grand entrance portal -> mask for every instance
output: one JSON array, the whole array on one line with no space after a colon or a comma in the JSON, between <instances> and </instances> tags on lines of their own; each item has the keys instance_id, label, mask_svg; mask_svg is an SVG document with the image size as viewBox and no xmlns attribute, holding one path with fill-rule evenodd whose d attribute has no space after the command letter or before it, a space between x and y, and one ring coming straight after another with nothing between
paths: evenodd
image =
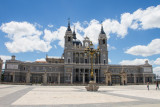
<instances>
[{"instance_id":1,"label":"grand entrance portal","mask_svg":"<svg viewBox=\"0 0 160 107\"><path fill-rule=\"evenodd\" d=\"M121 83L121 79L120 75L113 75L111 76L112 80L111 78L112 82L112 84L120 84Z\"/></svg>"}]
</instances>

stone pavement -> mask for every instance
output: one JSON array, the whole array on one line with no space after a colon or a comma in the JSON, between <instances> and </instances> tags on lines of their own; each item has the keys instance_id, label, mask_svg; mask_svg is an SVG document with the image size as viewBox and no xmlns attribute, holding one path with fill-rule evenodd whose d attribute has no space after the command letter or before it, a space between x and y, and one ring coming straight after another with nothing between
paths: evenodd
<instances>
[{"instance_id":1,"label":"stone pavement","mask_svg":"<svg viewBox=\"0 0 160 107\"><path fill-rule=\"evenodd\" d=\"M150 89L148 92L146 85L138 85L118 86L100 86L99 91L97 92L88 92L85 90L85 86L39 86L19 85L4 85L0 84L0 107L52 107L152 107L160 107L160 90L156 90L154 85L150 85Z\"/></svg>"}]
</instances>

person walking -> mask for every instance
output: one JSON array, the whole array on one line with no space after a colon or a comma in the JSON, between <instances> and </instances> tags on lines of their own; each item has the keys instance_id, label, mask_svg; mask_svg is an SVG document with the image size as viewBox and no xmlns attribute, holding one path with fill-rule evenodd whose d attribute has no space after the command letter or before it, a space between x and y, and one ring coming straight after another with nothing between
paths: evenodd
<instances>
[{"instance_id":1,"label":"person walking","mask_svg":"<svg viewBox=\"0 0 160 107\"><path fill-rule=\"evenodd\" d=\"M147 87L149 91L149 82L147 82Z\"/></svg>"},{"instance_id":2,"label":"person walking","mask_svg":"<svg viewBox=\"0 0 160 107\"><path fill-rule=\"evenodd\" d=\"M156 91L158 89L159 91L159 84L157 80L156 85Z\"/></svg>"}]
</instances>

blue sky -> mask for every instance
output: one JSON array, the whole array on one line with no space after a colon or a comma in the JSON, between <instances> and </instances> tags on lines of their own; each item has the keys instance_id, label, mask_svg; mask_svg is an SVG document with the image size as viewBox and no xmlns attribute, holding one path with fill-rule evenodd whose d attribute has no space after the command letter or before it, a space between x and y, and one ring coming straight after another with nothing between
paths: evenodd
<instances>
[{"instance_id":1,"label":"blue sky","mask_svg":"<svg viewBox=\"0 0 160 107\"><path fill-rule=\"evenodd\" d=\"M86 34L92 40L96 48L98 40L97 39L99 34L101 22L101 20L108 38L108 45L110 64L143 64L145 60L149 60L153 67L154 72L160 74L160 12L160 0L2 0L0 2L0 37L1 35L0 44L0 57L5 60L10 58L11 55L16 55L17 60L27 61L44 60L46 53L50 56L60 57L63 52L64 36L65 31L67 26L67 19L70 18L71 20L71 26L75 25L78 38L82 41Z\"/></svg>"}]
</instances>

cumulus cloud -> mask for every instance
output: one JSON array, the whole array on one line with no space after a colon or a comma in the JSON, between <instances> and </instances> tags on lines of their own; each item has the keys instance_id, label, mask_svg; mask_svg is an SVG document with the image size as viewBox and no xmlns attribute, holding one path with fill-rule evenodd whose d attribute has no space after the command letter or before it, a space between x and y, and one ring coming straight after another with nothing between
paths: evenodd
<instances>
[{"instance_id":1,"label":"cumulus cloud","mask_svg":"<svg viewBox=\"0 0 160 107\"><path fill-rule=\"evenodd\" d=\"M154 62L155 65L160 65L160 58L157 58Z\"/></svg>"},{"instance_id":2,"label":"cumulus cloud","mask_svg":"<svg viewBox=\"0 0 160 107\"><path fill-rule=\"evenodd\" d=\"M160 47L159 42L160 44L160 39L156 39L152 40L149 44L145 46L146 45L137 45L130 48L125 51L125 53L131 54L132 55L143 56L144 57L153 55L158 54L160 54Z\"/></svg>"},{"instance_id":3,"label":"cumulus cloud","mask_svg":"<svg viewBox=\"0 0 160 107\"><path fill-rule=\"evenodd\" d=\"M155 74L160 75L160 67L158 66L159 67L154 67L153 70Z\"/></svg>"},{"instance_id":4,"label":"cumulus cloud","mask_svg":"<svg viewBox=\"0 0 160 107\"><path fill-rule=\"evenodd\" d=\"M54 26L51 24L49 24L48 27L51 28Z\"/></svg>"},{"instance_id":5,"label":"cumulus cloud","mask_svg":"<svg viewBox=\"0 0 160 107\"><path fill-rule=\"evenodd\" d=\"M155 7L153 6L149 7L143 10L144 9L139 9L132 13L125 13L121 14L120 21L119 21L112 19L105 19L102 23L108 39L110 38L110 34L117 34L117 37L124 38L128 33L128 28L133 29L145 29L143 30L155 28L160 28L160 20L157 19L160 19L160 14L157 13L160 13L160 5L159 5ZM98 43L98 36L100 32L101 27L101 23L97 20L95 19L91 19L93 20L89 21L90 22L85 21L81 23L80 22L72 23L75 25L77 36L78 39L83 40L83 37L88 36L93 43L96 44ZM64 47L64 38L61 38L60 40L61 35L58 34L65 34L65 30L61 28L65 26L61 26L57 31L54 31L54 33L58 31L60 33L55 33L60 37L53 36L55 37L60 41L59 44L62 47ZM73 25L72 28L73 30ZM154 17L156 18L153 18Z\"/></svg>"},{"instance_id":6,"label":"cumulus cloud","mask_svg":"<svg viewBox=\"0 0 160 107\"><path fill-rule=\"evenodd\" d=\"M44 31L44 40L48 41L49 42L56 41L54 40L59 40L58 45L61 45L59 46L64 47L64 36L67 28L63 26L60 27L60 28L55 31L51 31L46 29Z\"/></svg>"},{"instance_id":7,"label":"cumulus cloud","mask_svg":"<svg viewBox=\"0 0 160 107\"><path fill-rule=\"evenodd\" d=\"M50 43L41 39L40 38L41 34L42 36L42 32L36 29L34 25L27 22L20 22L10 21L12 22L2 24L0 28L1 30L7 34L7 36L11 41L5 43L6 46L8 50L12 53L26 52L30 51L31 52L35 50L41 51L44 52L48 52L51 48Z\"/></svg>"},{"instance_id":8,"label":"cumulus cloud","mask_svg":"<svg viewBox=\"0 0 160 107\"><path fill-rule=\"evenodd\" d=\"M3 61L4 62L7 60L11 59L11 56L1 55L0 56L0 57Z\"/></svg>"},{"instance_id":9,"label":"cumulus cloud","mask_svg":"<svg viewBox=\"0 0 160 107\"><path fill-rule=\"evenodd\" d=\"M41 59L36 59L36 61L46 61L46 59L44 58L39 58Z\"/></svg>"},{"instance_id":10,"label":"cumulus cloud","mask_svg":"<svg viewBox=\"0 0 160 107\"><path fill-rule=\"evenodd\" d=\"M145 64L145 61L149 59L135 59L133 60L123 60L119 63L122 65L140 65ZM149 60L150 65L152 62L150 64L150 62Z\"/></svg>"},{"instance_id":11,"label":"cumulus cloud","mask_svg":"<svg viewBox=\"0 0 160 107\"><path fill-rule=\"evenodd\" d=\"M55 40L59 40L58 44L62 47L64 47L64 37L66 29L66 27L65 26L61 26L55 30L52 31L44 28L44 31L40 31L36 29L36 25L38 27L42 26L38 24L37 23L33 24L26 22L17 22L13 21L11 22L2 24L0 28L2 31L6 33L8 38L12 40L10 41L5 43L6 46L10 52L15 53L22 52L26 52L30 51L31 52L36 50L37 51L47 52L53 47L49 44ZM152 6L145 9L139 9L132 13L127 13L129 12L123 13L121 14L120 21L113 19L105 19L102 23L108 39L109 39L111 34L115 34L118 36L116 37L124 38L128 33L128 29L138 29L143 30L155 28L160 28L160 5L156 5L158 6ZM89 21L89 22L85 21L81 23L79 22L73 23L74 26L75 24L75 29L77 34L77 38L81 40L82 41L85 36L88 36L93 43L96 44L98 43L98 38L100 31L101 27L101 23L97 20L93 19ZM158 50L150 49L150 45L146 46L144 46L138 45L138 46L131 47L133 48L127 50L126 53L130 53L135 55L150 56L150 55L159 53L159 51ZM49 24L48 27L53 27L53 25ZM145 52L147 53L142 52L142 47ZM156 46L157 48L155 49L159 49L158 45ZM149 48L149 52L145 51ZM71 27L73 31L73 26L71 26ZM40 36L44 35L42 38ZM153 41L154 42L157 40Z\"/></svg>"},{"instance_id":12,"label":"cumulus cloud","mask_svg":"<svg viewBox=\"0 0 160 107\"><path fill-rule=\"evenodd\" d=\"M109 51L112 50L116 50L116 47L112 46L108 44L107 45Z\"/></svg>"},{"instance_id":13,"label":"cumulus cloud","mask_svg":"<svg viewBox=\"0 0 160 107\"><path fill-rule=\"evenodd\" d=\"M6 60L10 60L11 58L11 56L1 55L0 56L0 57L3 61L4 62L2 66L4 66L2 68L4 69L5 68L5 64Z\"/></svg>"}]
</instances>

